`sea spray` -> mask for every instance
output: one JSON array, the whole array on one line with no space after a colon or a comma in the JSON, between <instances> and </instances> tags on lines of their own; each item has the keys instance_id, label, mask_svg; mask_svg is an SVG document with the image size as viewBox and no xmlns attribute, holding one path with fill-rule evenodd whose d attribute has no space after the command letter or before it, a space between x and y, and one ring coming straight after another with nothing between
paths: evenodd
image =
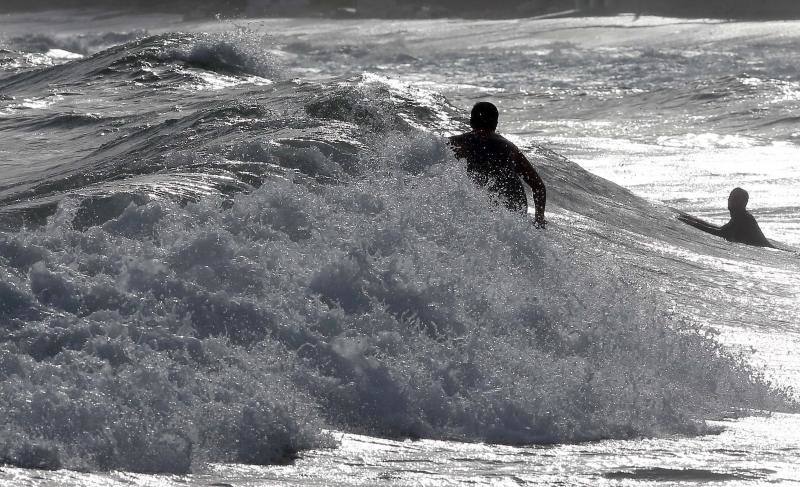
<instances>
[{"instance_id":1,"label":"sea spray","mask_svg":"<svg viewBox=\"0 0 800 487\"><path fill-rule=\"evenodd\" d=\"M708 431L702 420L737 408L782 409L794 407L784 391L776 389L697 327L670 315L670 304L644 275L618 267L613 256L592 251L605 243L598 235L592 248L558 223L541 232L526 218L495 208L434 131L457 127L452 107L433 96L423 105L411 90L373 76L327 82L283 82L235 93L169 117L144 113L153 123L122 122L124 135L107 142L40 185L29 184L26 196L59 203L45 225L9 230L0 236L1 413L0 454L4 462L28 467L183 472L205 462L273 463L289 461L306 449L334 446L326 428L397 437L443 438L516 444L547 443ZM74 80L118 84L156 96L158 82L184 97L183 78L164 76L185 69L184 60L163 57L166 42L191 47L195 37L176 35L151 38L6 84L7 89L35 89L66 73ZM567 200L619 217L624 213L583 188L609 189L598 179L573 185L560 175L583 173L563 158L550 158L552 201ZM151 84L129 79L142 64L159 62L160 78Z\"/></svg>"},{"instance_id":2,"label":"sea spray","mask_svg":"<svg viewBox=\"0 0 800 487\"><path fill-rule=\"evenodd\" d=\"M271 52L274 47L274 42L269 36L257 33L244 28L240 28L233 31L225 31L214 34L199 34L191 44L184 44L176 49L166 49L161 59L166 62L177 60L182 61L191 66L200 68L213 72L238 75L247 74L273 79L280 76L281 69L277 59Z\"/></svg>"},{"instance_id":3,"label":"sea spray","mask_svg":"<svg viewBox=\"0 0 800 487\"><path fill-rule=\"evenodd\" d=\"M736 407L783 408L788 401L698 329L671 320L646 282L615 267L612 260L589 261L556 229L538 232L528 220L496 208L441 147L431 151L430 135L389 133L395 147L414 147L414 154L436 154L408 172L383 158L373 161L376 171L336 185L278 179L226 201L209 197L183 206L165 200L130 206L117 218L82 231L72 228L69 212L58 214L47 226L2 236L4 274L3 398L5 462L30 465L30 452L41 451L43 466L144 471L185 471L198 461L274 462L289 459L304 449L331 445L322 425L379 435L443 438L521 444L706 431L701 419Z\"/></svg>"}]
</instances>

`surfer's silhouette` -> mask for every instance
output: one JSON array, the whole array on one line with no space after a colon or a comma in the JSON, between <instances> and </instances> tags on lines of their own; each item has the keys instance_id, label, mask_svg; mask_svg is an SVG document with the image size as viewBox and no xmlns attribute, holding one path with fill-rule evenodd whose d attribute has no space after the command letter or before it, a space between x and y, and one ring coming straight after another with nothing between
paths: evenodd
<instances>
[{"instance_id":1,"label":"surfer's silhouette","mask_svg":"<svg viewBox=\"0 0 800 487\"><path fill-rule=\"evenodd\" d=\"M744 189L737 187L731 191L728 201L728 207L731 217L730 221L721 227L712 224L685 213L679 213L678 220L711 234L724 238L729 241L764 247L775 247L766 239L754 217L745 209L749 200L749 195Z\"/></svg>"},{"instance_id":2,"label":"surfer's silhouette","mask_svg":"<svg viewBox=\"0 0 800 487\"><path fill-rule=\"evenodd\" d=\"M470 123L472 131L449 138L449 142L457 158L466 160L468 173L476 183L487 188L496 195L500 203L513 211L527 214L528 204L521 178L531 187L534 200L535 222L540 228L546 224L544 216L546 199L546 188L541 178L523 153L512 143L495 132L500 114L496 106L488 102L479 102L472 108Z\"/></svg>"}]
</instances>

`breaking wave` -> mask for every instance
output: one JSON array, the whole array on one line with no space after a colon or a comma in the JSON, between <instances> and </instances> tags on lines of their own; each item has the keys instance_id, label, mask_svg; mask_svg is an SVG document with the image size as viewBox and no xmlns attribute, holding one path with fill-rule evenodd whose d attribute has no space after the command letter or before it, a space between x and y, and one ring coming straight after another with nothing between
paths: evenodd
<instances>
[{"instance_id":1,"label":"breaking wave","mask_svg":"<svg viewBox=\"0 0 800 487\"><path fill-rule=\"evenodd\" d=\"M671 316L668 303L644 277L576 244L559 226L538 232L529 220L493 207L450 154L439 132L459 127L460 115L441 98L369 76L320 82L290 81L218 92L212 100L196 94L196 107L170 118L143 111L120 125L118 136L64 167L2 189L7 216L46 206L41 225L22 224L0 233L0 412L6 419L0 430L0 461L33 468L118 469L146 472L185 472L205 462L275 463L289 461L306 449L334 446L328 428L388 436L524 444L708 432L703 420L739 409L785 409L795 407L785 391L779 390L698 327ZM172 35L138 41L85 59L2 82L5 90L29 90L55 76L116 82L106 69L157 59L240 76L268 73L237 44ZM540 151L554 201L624 219L648 204L629 195L613 205L591 194L619 189L598 178L572 179L581 169L560 157Z\"/></svg>"},{"instance_id":2,"label":"breaking wave","mask_svg":"<svg viewBox=\"0 0 800 487\"><path fill-rule=\"evenodd\" d=\"M102 51L88 57L34 71L28 70L0 80L0 91L11 93L43 93L51 86L67 87L71 85L77 87L98 84L108 88L120 83L124 86L138 83L157 88L172 90L188 82L203 82L198 73L192 73L186 68L196 68L203 71L226 75L254 75L262 77L279 77L280 65L270 53L271 43L269 38L246 31L236 31L217 34L181 34L173 33L148 37Z\"/></svg>"}]
</instances>

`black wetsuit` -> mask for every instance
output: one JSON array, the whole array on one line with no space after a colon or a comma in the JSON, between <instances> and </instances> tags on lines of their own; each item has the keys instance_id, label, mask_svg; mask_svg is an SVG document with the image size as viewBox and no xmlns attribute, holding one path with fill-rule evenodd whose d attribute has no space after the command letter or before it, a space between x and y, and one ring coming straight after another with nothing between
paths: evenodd
<instances>
[{"instance_id":1,"label":"black wetsuit","mask_svg":"<svg viewBox=\"0 0 800 487\"><path fill-rule=\"evenodd\" d=\"M773 247L764 235L754 217L747 211L739 211L731 213L731 220L719 229L719 235L729 241L743 243L756 246L769 247Z\"/></svg>"},{"instance_id":2,"label":"black wetsuit","mask_svg":"<svg viewBox=\"0 0 800 487\"><path fill-rule=\"evenodd\" d=\"M679 215L678 219L694 227L714 235L724 238L729 241L756 246L775 248L764 235L754 217L745 210L731 212L731 217L730 221L721 227L709 223L687 214L683 214Z\"/></svg>"},{"instance_id":3,"label":"black wetsuit","mask_svg":"<svg viewBox=\"0 0 800 487\"><path fill-rule=\"evenodd\" d=\"M512 211L527 213L528 204L521 176L531 186L535 202L536 214L543 217L546 197L545 185L523 153L512 143L495 132L481 131L474 131L449 138L451 145L457 158L466 160L468 173L476 183L487 188L499 196L502 203Z\"/></svg>"}]
</instances>

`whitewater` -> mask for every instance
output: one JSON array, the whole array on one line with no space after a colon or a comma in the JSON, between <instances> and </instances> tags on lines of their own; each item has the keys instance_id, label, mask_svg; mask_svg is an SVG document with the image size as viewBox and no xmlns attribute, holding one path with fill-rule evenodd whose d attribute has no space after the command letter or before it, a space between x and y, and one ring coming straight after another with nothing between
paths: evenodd
<instances>
[{"instance_id":1,"label":"whitewater","mask_svg":"<svg viewBox=\"0 0 800 487\"><path fill-rule=\"evenodd\" d=\"M800 443L799 271L800 77L796 67L800 22L742 22L633 16L489 21L271 19L189 22L175 16L57 11L0 16L0 416L0 485L485 485L798 484ZM465 130L469 108L478 100L494 101L501 110L500 130L524 150L548 186L547 230L494 207L450 153L445 137ZM687 227L676 219L677 209L723 224L728 191L737 185L750 191L750 209L779 251L730 243Z\"/></svg>"}]
</instances>

